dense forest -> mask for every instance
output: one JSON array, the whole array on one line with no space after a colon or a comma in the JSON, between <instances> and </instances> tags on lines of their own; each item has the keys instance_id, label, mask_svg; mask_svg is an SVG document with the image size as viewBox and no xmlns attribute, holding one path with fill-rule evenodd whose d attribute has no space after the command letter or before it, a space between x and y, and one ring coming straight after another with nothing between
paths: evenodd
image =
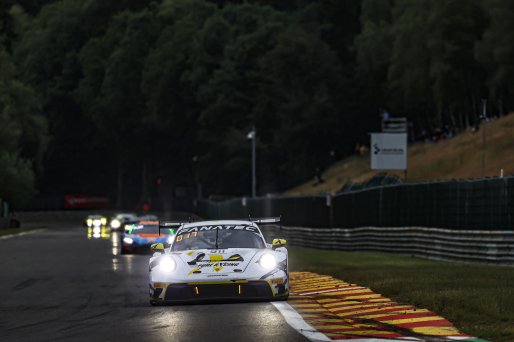
<instances>
[{"instance_id":1,"label":"dense forest","mask_svg":"<svg viewBox=\"0 0 514 342\"><path fill-rule=\"evenodd\" d=\"M275 193L313 176L317 170L353 152L356 142L367 143L369 132L379 129L381 109L395 116L406 116L412 124L411 138L445 127L464 129L480 122L480 99L488 99L488 115L500 115L514 108L514 2L510 0L265 0L261 1L211 0L1 0L0 11L0 196L20 207L36 194L53 195L78 192L110 195L121 206L150 196L157 186L168 192L175 187L202 185L204 195L248 195L251 190L251 145L246 134L256 127L258 194Z\"/></svg>"}]
</instances>

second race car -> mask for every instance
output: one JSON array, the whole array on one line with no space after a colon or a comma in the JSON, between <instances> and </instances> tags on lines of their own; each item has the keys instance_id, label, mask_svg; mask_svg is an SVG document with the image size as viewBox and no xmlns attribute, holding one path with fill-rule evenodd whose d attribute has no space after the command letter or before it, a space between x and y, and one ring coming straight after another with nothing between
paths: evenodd
<instances>
[{"instance_id":1,"label":"second race car","mask_svg":"<svg viewBox=\"0 0 514 342\"><path fill-rule=\"evenodd\" d=\"M155 243L170 244L173 240L174 236L174 232L173 228L163 230L159 230L159 221L136 221L136 222L125 224L124 231L121 238L121 253L124 254L136 252L151 252L150 246Z\"/></svg>"}]
</instances>

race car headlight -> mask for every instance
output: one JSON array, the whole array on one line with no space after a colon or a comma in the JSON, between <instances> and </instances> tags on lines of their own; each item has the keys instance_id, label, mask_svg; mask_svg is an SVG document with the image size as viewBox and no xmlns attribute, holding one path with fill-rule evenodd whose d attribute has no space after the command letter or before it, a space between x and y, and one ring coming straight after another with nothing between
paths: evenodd
<instances>
[{"instance_id":1,"label":"race car headlight","mask_svg":"<svg viewBox=\"0 0 514 342\"><path fill-rule=\"evenodd\" d=\"M176 267L176 263L172 258L168 257L164 257L160 260L159 264L162 269L163 270L167 272L172 272L174 271Z\"/></svg>"},{"instance_id":2,"label":"race car headlight","mask_svg":"<svg viewBox=\"0 0 514 342\"><path fill-rule=\"evenodd\" d=\"M105 218L101 218L101 221L100 219L102 226L105 226L107 223L107 219Z\"/></svg>"},{"instance_id":3,"label":"race car headlight","mask_svg":"<svg viewBox=\"0 0 514 342\"><path fill-rule=\"evenodd\" d=\"M259 260L259 264L265 269L272 269L276 267L277 266L277 262L275 257L271 254L263 254Z\"/></svg>"},{"instance_id":4,"label":"race car headlight","mask_svg":"<svg viewBox=\"0 0 514 342\"><path fill-rule=\"evenodd\" d=\"M91 219L87 219L87 225L88 227L92 226L93 220Z\"/></svg>"},{"instance_id":5,"label":"race car headlight","mask_svg":"<svg viewBox=\"0 0 514 342\"><path fill-rule=\"evenodd\" d=\"M112 228L119 228L121 226L121 222L119 220L115 219L113 220L112 220L110 224Z\"/></svg>"},{"instance_id":6,"label":"race car headlight","mask_svg":"<svg viewBox=\"0 0 514 342\"><path fill-rule=\"evenodd\" d=\"M100 234L101 230L100 227L96 226L93 228L93 233L96 234Z\"/></svg>"},{"instance_id":7,"label":"race car headlight","mask_svg":"<svg viewBox=\"0 0 514 342\"><path fill-rule=\"evenodd\" d=\"M129 237L124 237L123 240L123 242L127 244L131 244L133 243L133 239Z\"/></svg>"},{"instance_id":8,"label":"race car headlight","mask_svg":"<svg viewBox=\"0 0 514 342\"><path fill-rule=\"evenodd\" d=\"M96 226L100 226L101 224L101 220L97 219L94 219L93 221L93 225Z\"/></svg>"},{"instance_id":9,"label":"race car headlight","mask_svg":"<svg viewBox=\"0 0 514 342\"><path fill-rule=\"evenodd\" d=\"M172 244L173 243L175 239L175 235L171 235L173 236L169 236L167 240L168 245L169 244Z\"/></svg>"}]
</instances>

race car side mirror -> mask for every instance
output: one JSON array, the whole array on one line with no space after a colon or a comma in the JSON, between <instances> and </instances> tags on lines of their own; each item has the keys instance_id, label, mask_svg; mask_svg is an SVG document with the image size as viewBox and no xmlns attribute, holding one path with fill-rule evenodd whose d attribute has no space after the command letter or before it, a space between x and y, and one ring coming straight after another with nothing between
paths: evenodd
<instances>
[{"instance_id":1,"label":"race car side mirror","mask_svg":"<svg viewBox=\"0 0 514 342\"><path fill-rule=\"evenodd\" d=\"M157 252L162 252L164 249L164 244L162 243L154 243L156 244L152 244L150 248L151 248L152 251Z\"/></svg>"},{"instance_id":2,"label":"race car side mirror","mask_svg":"<svg viewBox=\"0 0 514 342\"><path fill-rule=\"evenodd\" d=\"M272 244L272 249L275 249L280 247L284 247L286 244L286 240L284 239L273 239Z\"/></svg>"}]
</instances>

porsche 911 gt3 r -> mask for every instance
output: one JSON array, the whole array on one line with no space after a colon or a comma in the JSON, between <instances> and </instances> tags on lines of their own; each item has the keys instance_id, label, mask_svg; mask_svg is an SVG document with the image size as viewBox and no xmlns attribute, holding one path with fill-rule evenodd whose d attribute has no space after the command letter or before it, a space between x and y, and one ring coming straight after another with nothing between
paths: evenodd
<instances>
[{"instance_id":1,"label":"porsche 911 gt3 r","mask_svg":"<svg viewBox=\"0 0 514 342\"><path fill-rule=\"evenodd\" d=\"M161 303L172 303L188 301L197 301L217 299L244 300L262 299L269 300L286 300L289 293L288 264L288 255L284 239L274 239L272 244L266 243L257 223L277 222L279 219L256 219L251 221L233 220L196 222L182 224L177 231L173 244L165 250L162 244L151 245L156 252L149 262L150 304L155 305ZM167 227L166 223L161 223L161 227Z\"/></svg>"}]
</instances>

